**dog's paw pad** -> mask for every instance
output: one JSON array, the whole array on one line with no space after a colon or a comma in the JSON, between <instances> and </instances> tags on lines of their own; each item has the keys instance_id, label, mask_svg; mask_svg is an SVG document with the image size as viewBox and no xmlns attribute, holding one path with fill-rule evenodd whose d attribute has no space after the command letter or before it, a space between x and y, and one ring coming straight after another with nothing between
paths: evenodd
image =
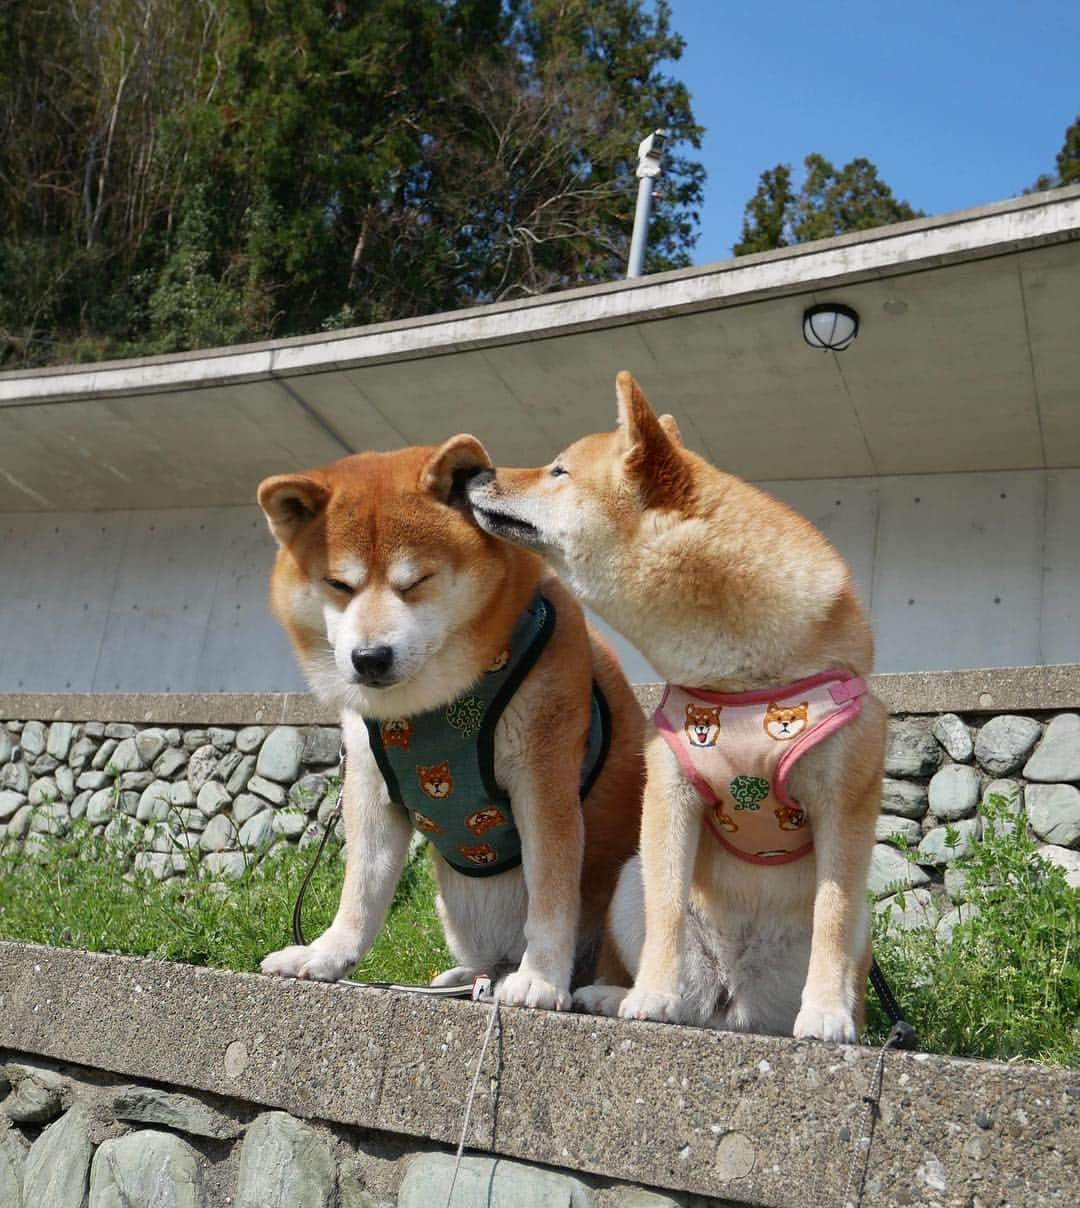
<instances>
[{"instance_id":1,"label":"dog's paw pad","mask_svg":"<svg viewBox=\"0 0 1080 1208\"><path fill-rule=\"evenodd\" d=\"M821 1007L809 1005L803 1007L797 1016L793 1030L793 1036L798 1039L808 1038L824 1040L828 1042L853 1044L858 1040L853 1016L851 1012L842 1007Z\"/></svg>"},{"instance_id":2,"label":"dog's paw pad","mask_svg":"<svg viewBox=\"0 0 1080 1208\"><path fill-rule=\"evenodd\" d=\"M645 990L633 989L624 998L618 1008L619 1018L634 1020L649 1020L661 1022L678 1023L684 1019L685 1007L682 999L679 995Z\"/></svg>"},{"instance_id":3,"label":"dog's paw pad","mask_svg":"<svg viewBox=\"0 0 1080 1208\"><path fill-rule=\"evenodd\" d=\"M570 1010L572 1001L568 990L560 987L535 974L519 970L509 975L500 982L495 991L495 996L498 1001L512 1005L560 1011Z\"/></svg>"},{"instance_id":4,"label":"dog's paw pad","mask_svg":"<svg viewBox=\"0 0 1080 1208\"><path fill-rule=\"evenodd\" d=\"M595 984L578 989L573 995L573 1004L588 1013L613 1017L618 1017L620 1005L628 993L627 988L600 984Z\"/></svg>"},{"instance_id":5,"label":"dog's paw pad","mask_svg":"<svg viewBox=\"0 0 1080 1208\"><path fill-rule=\"evenodd\" d=\"M321 952L313 946L291 946L266 956L259 967L264 974L330 982L339 980L352 966L348 961L338 956Z\"/></svg>"}]
</instances>

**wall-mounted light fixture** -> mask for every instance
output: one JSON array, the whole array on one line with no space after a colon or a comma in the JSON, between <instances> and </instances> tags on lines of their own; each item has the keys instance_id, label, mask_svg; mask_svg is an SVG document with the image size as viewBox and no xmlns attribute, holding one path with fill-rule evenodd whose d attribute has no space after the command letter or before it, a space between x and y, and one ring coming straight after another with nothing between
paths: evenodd
<instances>
[{"instance_id":1,"label":"wall-mounted light fixture","mask_svg":"<svg viewBox=\"0 0 1080 1208\"><path fill-rule=\"evenodd\" d=\"M855 310L842 304L826 303L807 308L803 316L803 336L808 346L823 351L840 351L846 349L857 337L859 326L859 318Z\"/></svg>"}]
</instances>

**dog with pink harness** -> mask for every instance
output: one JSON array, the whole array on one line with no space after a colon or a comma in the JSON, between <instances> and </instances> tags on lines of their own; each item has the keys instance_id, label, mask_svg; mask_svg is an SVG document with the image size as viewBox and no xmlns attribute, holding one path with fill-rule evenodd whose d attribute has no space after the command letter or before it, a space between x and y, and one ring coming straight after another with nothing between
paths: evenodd
<instances>
[{"instance_id":1,"label":"dog with pink harness","mask_svg":"<svg viewBox=\"0 0 1080 1208\"><path fill-rule=\"evenodd\" d=\"M756 865L789 864L810 853L813 846L808 817L785 788L791 768L806 752L857 716L866 687L861 677L834 670L801 680L782 688L732 694L723 694L668 684L653 719L689 779L709 808L705 818L719 843L734 856Z\"/></svg>"}]
</instances>

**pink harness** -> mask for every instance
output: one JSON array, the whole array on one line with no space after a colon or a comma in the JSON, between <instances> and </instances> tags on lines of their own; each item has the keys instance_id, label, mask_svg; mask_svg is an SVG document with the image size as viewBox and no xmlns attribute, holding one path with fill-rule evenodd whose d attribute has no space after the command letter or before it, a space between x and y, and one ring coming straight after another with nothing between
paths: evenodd
<instances>
[{"instance_id":1,"label":"pink harness","mask_svg":"<svg viewBox=\"0 0 1080 1208\"><path fill-rule=\"evenodd\" d=\"M710 808L706 818L718 841L732 854L751 863L770 865L794 862L813 849L809 818L785 790L791 767L806 752L857 716L866 687L862 679L843 671L824 672L781 688L733 694L722 694L668 684L653 718L692 784Z\"/></svg>"}]
</instances>

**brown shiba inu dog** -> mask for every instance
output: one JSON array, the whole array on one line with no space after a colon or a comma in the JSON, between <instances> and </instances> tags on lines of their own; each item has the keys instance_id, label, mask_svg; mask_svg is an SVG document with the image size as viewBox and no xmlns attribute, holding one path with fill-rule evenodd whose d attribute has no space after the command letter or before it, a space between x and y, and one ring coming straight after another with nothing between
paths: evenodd
<instances>
[{"instance_id":1,"label":"brown shiba inu dog","mask_svg":"<svg viewBox=\"0 0 1080 1208\"><path fill-rule=\"evenodd\" d=\"M292 946L265 957L264 973L335 981L350 971L371 945L383 921L405 861L413 823L444 848L433 854L441 920L457 965L435 981L454 985L479 973L506 974L495 990L502 1002L567 1009L574 956L598 941L619 869L636 847L643 775L644 717L611 652L586 626L580 607L536 555L477 529L460 498L463 476L492 464L476 439L459 435L440 447L351 456L318 470L266 479L258 498L280 547L271 580L271 602L316 693L340 706L347 759L343 806L348 857L340 905L331 927L308 946ZM610 744L582 804L579 779L590 728L594 683L606 701ZM482 811L466 792L477 763L476 728L490 715L484 782L508 804ZM509 669L511 637L530 608L544 619L544 644L528 646L535 660ZM454 766L423 746L426 722L434 715L456 741ZM520 842L520 861L495 871L502 836L514 827ZM484 715L483 683L502 694ZM503 673L524 676L498 689ZM399 778L386 768L401 759ZM443 807L453 810L449 835Z\"/></svg>"},{"instance_id":2,"label":"brown shiba inu dog","mask_svg":"<svg viewBox=\"0 0 1080 1208\"><path fill-rule=\"evenodd\" d=\"M657 711L658 732L649 741L640 857L623 870L609 917L610 937L635 978L632 991L598 984L578 992L584 1007L628 1018L668 1020L854 1042L870 955L865 889L879 803L885 724L884 710L861 681L872 665L872 639L843 559L811 524L769 495L713 467L683 446L673 419L655 416L629 373L617 376L618 429L580 439L545 468L481 473L466 489L479 524L542 553L583 601L631 639L668 681L674 712ZM714 745L685 739L684 701L722 705ZM723 758L722 775L704 761Z\"/></svg>"}]
</instances>

